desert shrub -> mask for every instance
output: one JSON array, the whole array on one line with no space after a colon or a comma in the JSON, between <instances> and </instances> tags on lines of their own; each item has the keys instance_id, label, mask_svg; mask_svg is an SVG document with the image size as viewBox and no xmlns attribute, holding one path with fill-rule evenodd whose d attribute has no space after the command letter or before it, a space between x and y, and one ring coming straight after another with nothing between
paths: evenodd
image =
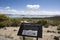
<instances>
[{"instance_id":1,"label":"desert shrub","mask_svg":"<svg viewBox=\"0 0 60 40\"><path fill-rule=\"evenodd\" d=\"M17 31L15 28L13 31Z\"/></svg>"},{"instance_id":2,"label":"desert shrub","mask_svg":"<svg viewBox=\"0 0 60 40\"><path fill-rule=\"evenodd\" d=\"M15 26L13 27L18 26L20 25L20 21L17 19L13 19L12 18L11 23L12 21L11 26Z\"/></svg>"},{"instance_id":3,"label":"desert shrub","mask_svg":"<svg viewBox=\"0 0 60 40\"><path fill-rule=\"evenodd\" d=\"M7 25L7 23L5 22L0 22L0 28L6 27Z\"/></svg>"},{"instance_id":4,"label":"desert shrub","mask_svg":"<svg viewBox=\"0 0 60 40\"><path fill-rule=\"evenodd\" d=\"M0 15L0 22L6 21L10 18L6 16L7 15L1 14Z\"/></svg>"},{"instance_id":5,"label":"desert shrub","mask_svg":"<svg viewBox=\"0 0 60 40\"><path fill-rule=\"evenodd\" d=\"M11 34L7 35L6 35L5 33L5 38L8 38L13 39L15 37L11 36Z\"/></svg>"},{"instance_id":6,"label":"desert shrub","mask_svg":"<svg viewBox=\"0 0 60 40\"><path fill-rule=\"evenodd\" d=\"M43 26L47 24L47 20L40 20L36 23L39 23L43 25Z\"/></svg>"},{"instance_id":7,"label":"desert shrub","mask_svg":"<svg viewBox=\"0 0 60 40\"><path fill-rule=\"evenodd\" d=\"M33 37L25 37L25 40L33 40ZM24 37L20 36L20 40L23 40L23 38Z\"/></svg>"},{"instance_id":8,"label":"desert shrub","mask_svg":"<svg viewBox=\"0 0 60 40\"><path fill-rule=\"evenodd\" d=\"M7 30L6 26L5 28L4 26L4 30Z\"/></svg>"},{"instance_id":9,"label":"desert shrub","mask_svg":"<svg viewBox=\"0 0 60 40\"><path fill-rule=\"evenodd\" d=\"M54 26L58 26L60 23L59 21L53 20L48 20L48 24Z\"/></svg>"},{"instance_id":10,"label":"desert shrub","mask_svg":"<svg viewBox=\"0 0 60 40\"><path fill-rule=\"evenodd\" d=\"M0 28L2 28L6 26L7 26L7 20L10 18L3 14L0 14Z\"/></svg>"},{"instance_id":11,"label":"desert shrub","mask_svg":"<svg viewBox=\"0 0 60 40\"><path fill-rule=\"evenodd\" d=\"M30 37L25 37L25 40L34 40Z\"/></svg>"},{"instance_id":12,"label":"desert shrub","mask_svg":"<svg viewBox=\"0 0 60 40\"><path fill-rule=\"evenodd\" d=\"M49 26L49 24L44 25L45 28L48 28Z\"/></svg>"},{"instance_id":13,"label":"desert shrub","mask_svg":"<svg viewBox=\"0 0 60 40\"><path fill-rule=\"evenodd\" d=\"M58 22L54 21L50 23L49 24L53 26L58 26L60 24Z\"/></svg>"},{"instance_id":14,"label":"desert shrub","mask_svg":"<svg viewBox=\"0 0 60 40\"><path fill-rule=\"evenodd\" d=\"M57 28L57 30L60 30L60 24Z\"/></svg>"}]
</instances>

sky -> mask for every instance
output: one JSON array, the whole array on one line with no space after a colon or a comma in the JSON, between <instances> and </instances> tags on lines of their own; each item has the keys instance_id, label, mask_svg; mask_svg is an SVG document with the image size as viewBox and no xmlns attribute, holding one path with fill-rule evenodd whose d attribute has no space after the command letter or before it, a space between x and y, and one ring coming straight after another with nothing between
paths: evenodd
<instances>
[{"instance_id":1,"label":"sky","mask_svg":"<svg viewBox=\"0 0 60 40\"><path fill-rule=\"evenodd\" d=\"M60 0L0 0L0 14L17 14L24 15L22 14L27 15L60 15Z\"/></svg>"}]
</instances>

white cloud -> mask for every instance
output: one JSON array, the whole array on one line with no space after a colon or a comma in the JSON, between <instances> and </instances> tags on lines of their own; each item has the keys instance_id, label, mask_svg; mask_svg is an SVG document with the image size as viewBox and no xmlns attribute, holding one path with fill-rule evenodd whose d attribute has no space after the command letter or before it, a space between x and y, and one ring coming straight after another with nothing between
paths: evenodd
<instances>
[{"instance_id":1,"label":"white cloud","mask_svg":"<svg viewBox=\"0 0 60 40\"><path fill-rule=\"evenodd\" d=\"M10 9L10 7L8 6L6 7L4 8L6 9Z\"/></svg>"},{"instance_id":2,"label":"white cloud","mask_svg":"<svg viewBox=\"0 0 60 40\"><path fill-rule=\"evenodd\" d=\"M32 9L39 9L40 5L26 5L27 8Z\"/></svg>"},{"instance_id":3,"label":"white cloud","mask_svg":"<svg viewBox=\"0 0 60 40\"><path fill-rule=\"evenodd\" d=\"M7 7L3 8L0 7L0 15L1 13L6 14L15 14L26 15L60 15L60 11L54 11L56 12L50 11L31 11L33 10L29 11L24 11L12 9L11 8L9 9L4 9Z\"/></svg>"},{"instance_id":4,"label":"white cloud","mask_svg":"<svg viewBox=\"0 0 60 40\"><path fill-rule=\"evenodd\" d=\"M0 14L21 14L25 11L23 11L12 9L9 7L1 8L0 6Z\"/></svg>"}]
</instances>

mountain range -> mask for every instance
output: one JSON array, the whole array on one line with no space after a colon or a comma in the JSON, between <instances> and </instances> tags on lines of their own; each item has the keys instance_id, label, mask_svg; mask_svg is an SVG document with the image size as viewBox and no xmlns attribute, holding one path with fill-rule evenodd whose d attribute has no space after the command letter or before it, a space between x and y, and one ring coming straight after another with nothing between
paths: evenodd
<instances>
[{"instance_id":1,"label":"mountain range","mask_svg":"<svg viewBox=\"0 0 60 40\"><path fill-rule=\"evenodd\" d=\"M15 17L22 18L40 18L49 17L60 16L60 15L26 15L14 14L4 14L10 17L14 17L13 18Z\"/></svg>"}]
</instances>

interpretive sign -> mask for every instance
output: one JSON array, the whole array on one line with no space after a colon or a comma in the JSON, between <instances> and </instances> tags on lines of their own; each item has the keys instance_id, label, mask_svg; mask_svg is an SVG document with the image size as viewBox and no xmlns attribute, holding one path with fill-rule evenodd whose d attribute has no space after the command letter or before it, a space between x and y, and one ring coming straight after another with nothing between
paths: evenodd
<instances>
[{"instance_id":1,"label":"interpretive sign","mask_svg":"<svg viewBox=\"0 0 60 40\"><path fill-rule=\"evenodd\" d=\"M21 36L25 36L34 37L38 37L42 38L42 25L37 23L22 23L20 26L20 28L18 32L18 35Z\"/></svg>"}]
</instances>

